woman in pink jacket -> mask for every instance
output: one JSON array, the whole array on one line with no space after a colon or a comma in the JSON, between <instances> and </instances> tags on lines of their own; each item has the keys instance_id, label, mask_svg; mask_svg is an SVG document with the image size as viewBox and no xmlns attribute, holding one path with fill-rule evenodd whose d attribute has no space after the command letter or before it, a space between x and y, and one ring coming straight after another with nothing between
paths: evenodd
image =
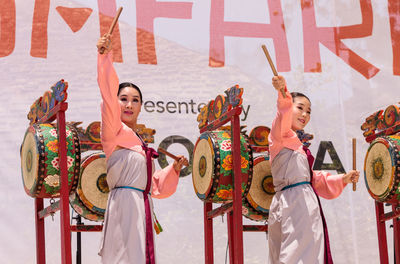
<instances>
[{"instance_id":1,"label":"woman in pink jacket","mask_svg":"<svg viewBox=\"0 0 400 264\"><path fill-rule=\"evenodd\" d=\"M290 264L305 263L333 263L329 247L329 240L325 222L318 196L328 199L332 199L338 197L347 183L357 182L359 177L359 171L353 170L346 174L334 175L321 171L312 171L313 157L307 148L303 146L296 133L304 129L310 119L311 109L310 100L304 95L300 93L289 93L286 88L285 80L281 75L272 78L272 84L278 92L277 115L273 122L269 138L270 148L270 161L274 187L276 192L271 203L268 222L269 230L268 234L269 256L269 263L273 264L280 263Z\"/></svg>"},{"instance_id":2,"label":"woman in pink jacket","mask_svg":"<svg viewBox=\"0 0 400 264\"><path fill-rule=\"evenodd\" d=\"M131 83L120 83L112 63L111 41L109 35L104 35L97 43L98 50L104 49L104 54L98 54L98 83L102 98L101 112L102 116L101 139L107 162L107 182L110 190L105 217L99 254L103 263L137 263L142 264L155 263L155 255L153 225L154 217L151 197L158 198L167 198L175 192L178 183L179 173L186 159L179 155L179 160L160 171L154 172L154 164L152 159L156 157L157 153L146 145L136 132L137 120L143 101L140 89Z\"/></svg>"}]
</instances>

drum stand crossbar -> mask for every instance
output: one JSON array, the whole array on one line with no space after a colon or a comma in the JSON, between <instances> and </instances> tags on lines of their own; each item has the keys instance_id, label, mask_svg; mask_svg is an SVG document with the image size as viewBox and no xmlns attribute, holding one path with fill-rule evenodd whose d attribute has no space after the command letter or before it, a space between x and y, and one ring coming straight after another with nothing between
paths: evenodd
<instances>
[{"instance_id":1,"label":"drum stand crossbar","mask_svg":"<svg viewBox=\"0 0 400 264\"><path fill-rule=\"evenodd\" d=\"M61 243L61 264L68 264L72 263L71 252L71 232L97 232L102 230L102 225L70 225L69 200L68 177L67 160L66 131L65 112L68 108L68 102L60 102L36 123L50 123L57 119L57 127L60 168L61 179L60 182L60 199L54 203L50 203L48 207L44 208L44 202L43 198L35 198L35 215L36 237L36 244L37 264L46 264L45 253L45 225L44 218L51 215L51 216L59 210L60 210L60 221Z\"/></svg>"},{"instance_id":2,"label":"drum stand crossbar","mask_svg":"<svg viewBox=\"0 0 400 264\"><path fill-rule=\"evenodd\" d=\"M243 225L242 216L242 190L241 186L242 178L241 173L240 128L240 121L239 116L242 111L242 106L237 106L221 115L221 116L210 124L200 129L200 133L216 129L231 121L231 137L233 168L233 201L223 205L218 208L214 209L211 202L204 202L204 228L205 250L205 263L210 264L214 263L213 248L213 218L227 213L227 217L229 250L229 258L231 264L243 264L244 259L243 254L243 231L258 232L268 232L268 225Z\"/></svg>"},{"instance_id":3,"label":"drum stand crossbar","mask_svg":"<svg viewBox=\"0 0 400 264\"><path fill-rule=\"evenodd\" d=\"M379 247L380 263L383 264L388 264L389 262L387 240L386 231L386 227L385 222L393 219L393 230L394 246L393 244L394 251L394 255L395 263L400 264L400 207L400 203L392 204L392 211L384 214L384 204L375 200L376 215L378 238Z\"/></svg>"}]
</instances>

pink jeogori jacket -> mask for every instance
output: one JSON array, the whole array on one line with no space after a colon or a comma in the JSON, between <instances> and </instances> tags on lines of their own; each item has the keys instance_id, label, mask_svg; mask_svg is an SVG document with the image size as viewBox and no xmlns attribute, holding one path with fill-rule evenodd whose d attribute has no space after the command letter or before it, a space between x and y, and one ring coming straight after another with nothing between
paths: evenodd
<instances>
[{"instance_id":1,"label":"pink jeogori jacket","mask_svg":"<svg viewBox=\"0 0 400 264\"><path fill-rule=\"evenodd\" d=\"M289 92L285 88L286 97L285 99L279 91L278 93L277 110L277 114L272 124L271 132L269 136L270 152L270 161L272 163L277 154L284 148L287 148L300 153L306 156L306 154L303 149L303 145L298 138L296 133L291 129L292 119L292 112L293 102L292 97ZM313 175L312 184L319 196L320 196L326 199L333 199L339 196L346 185L342 180L343 174L335 175L331 175L330 173L323 171L313 171Z\"/></svg>"},{"instance_id":2,"label":"pink jeogori jacket","mask_svg":"<svg viewBox=\"0 0 400 264\"><path fill-rule=\"evenodd\" d=\"M144 154L144 152L141 147L142 143L133 130L123 123L120 118L121 116L121 108L117 96L119 84L119 80L112 63L112 52L107 53L109 54L98 55L98 83L101 93L102 98L101 111L102 116L101 135L101 140L107 160L111 155L117 146L129 149ZM166 198L173 194L176 190L179 178L179 172L177 173L171 164L164 169L154 172L152 179L152 197L159 198Z\"/></svg>"}]
</instances>

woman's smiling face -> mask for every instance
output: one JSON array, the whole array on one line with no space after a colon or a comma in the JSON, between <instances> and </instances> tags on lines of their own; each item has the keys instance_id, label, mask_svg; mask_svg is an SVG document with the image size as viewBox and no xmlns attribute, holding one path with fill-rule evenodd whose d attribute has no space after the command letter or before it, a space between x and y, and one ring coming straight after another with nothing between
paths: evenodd
<instances>
[{"instance_id":1,"label":"woman's smiling face","mask_svg":"<svg viewBox=\"0 0 400 264\"><path fill-rule=\"evenodd\" d=\"M292 128L294 131L301 130L306 126L310 119L311 109L311 104L309 100L305 97L301 96L298 96L294 98L292 115Z\"/></svg>"},{"instance_id":2,"label":"woman's smiling face","mask_svg":"<svg viewBox=\"0 0 400 264\"><path fill-rule=\"evenodd\" d=\"M136 126L137 119L140 112L142 103L141 101L139 92L135 89L131 87L125 87L120 90L118 97L121 108L121 121L128 125L128 126L132 124Z\"/></svg>"}]
</instances>

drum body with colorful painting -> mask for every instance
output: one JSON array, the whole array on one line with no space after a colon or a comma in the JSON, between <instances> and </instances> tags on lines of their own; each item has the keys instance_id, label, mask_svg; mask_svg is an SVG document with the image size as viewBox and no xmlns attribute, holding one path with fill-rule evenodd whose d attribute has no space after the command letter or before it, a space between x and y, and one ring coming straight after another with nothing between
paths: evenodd
<instances>
[{"instance_id":1,"label":"drum body with colorful painting","mask_svg":"<svg viewBox=\"0 0 400 264\"><path fill-rule=\"evenodd\" d=\"M44 198L59 197L60 191L60 176L58 151L59 145L56 124L33 124L26 131L23 142L20 149L22 177L25 191L30 196L38 198ZM67 156L68 180L70 192L75 189L78 181L80 161L80 147L78 135L74 127L67 125L66 130Z\"/></svg>"},{"instance_id":2,"label":"drum body with colorful painting","mask_svg":"<svg viewBox=\"0 0 400 264\"><path fill-rule=\"evenodd\" d=\"M242 214L246 217L252 220L257 221L265 221L268 219L270 204L271 206L272 199L275 193L274 189L270 163L268 154L264 154L254 158L253 175L251 185L249 191L243 200Z\"/></svg>"},{"instance_id":3,"label":"drum body with colorful painting","mask_svg":"<svg viewBox=\"0 0 400 264\"><path fill-rule=\"evenodd\" d=\"M400 203L400 135L392 135L390 136L380 137L371 142L365 158L364 169L364 173L366 186L369 193L374 199L380 202L393 203Z\"/></svg>"},{"instance_id":4,"label":"drum body with colorful painting","mask_svg":"<svg viewBox=\"0 0 400 264\"><path fill-rule=\"evenodd\" d=\"M106 163L106 158L104 152L97 152L99 153L94 153L84 158L82 162L78 184L75 192L72 193L69 198L71 206L78 214L86 219L93 221L103 221L106 208L109 191L106 178L107 174Z\"/></svg>"},{"instance_id":5,"label":"drum body with colorful painting","mask_svg":"<svg viewBox=\"0 0 400 264\"><path fill-rule=\"evenodd\" d=\"M194 149L192 171L193 183L196 194L201 200L217 203L224 203L232 200L232 192L233 180L232 182L233 167L231 145L231 135L230 131L213 131L202 133L197 141ZM244 135L240 135L240 141L241 157L242 195L245 196L249 191L252 178L253 162L252 151Z\"/></svg>"}]
</instances>

